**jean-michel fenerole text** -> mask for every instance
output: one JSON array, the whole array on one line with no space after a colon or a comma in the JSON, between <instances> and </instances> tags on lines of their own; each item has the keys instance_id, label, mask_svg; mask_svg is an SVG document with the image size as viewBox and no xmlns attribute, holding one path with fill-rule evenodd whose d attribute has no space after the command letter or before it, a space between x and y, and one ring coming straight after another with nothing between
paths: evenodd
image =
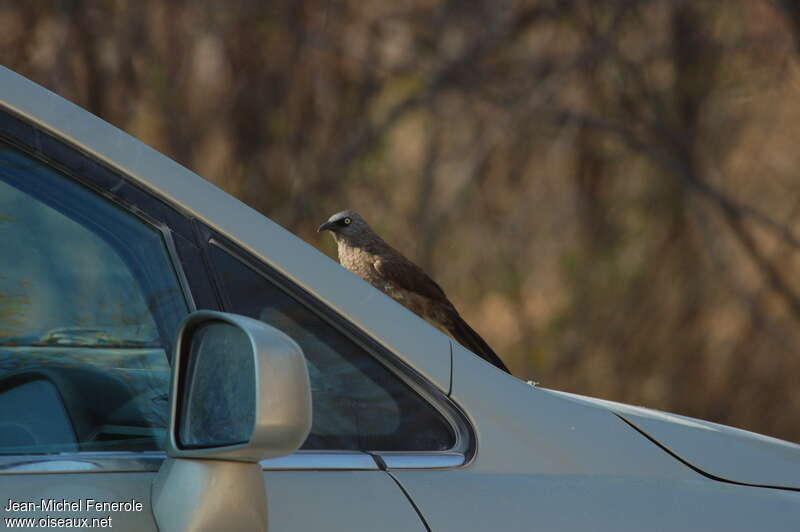
<instances>
[{"instance_id":1,"label":"jean-michel fenerole text","mask_svg":"<svg viewBox=\"0 0 800 532\"><path fill-rule=\"evenodd\" d=\"M39 512L46 511L61 512L65 511L74 512L88 511L89 512L139 512L143 510L143 504L135 500L115 501L102 501L91 498L81 498L73 500L61 499L44 499L25 501L8 499L3 511L8 512Z\"/></svg>"}]
</instances>

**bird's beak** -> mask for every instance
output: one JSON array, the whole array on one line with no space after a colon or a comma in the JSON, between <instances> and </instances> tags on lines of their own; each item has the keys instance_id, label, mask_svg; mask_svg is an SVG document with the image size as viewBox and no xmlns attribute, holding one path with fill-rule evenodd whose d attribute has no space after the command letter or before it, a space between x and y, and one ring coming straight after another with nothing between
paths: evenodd
<instances>
[{"instance_id":1,"label":"bird's beak","mask_svg":"<svg viewBox=\"0 0 800 532\"><path fill-rule=\"evenodd\" d=\"M317 232L321 232L327 230L331 230L333 225L331 222L326 222L324 223L318 227Z\"/></svg>"}]
</instances>

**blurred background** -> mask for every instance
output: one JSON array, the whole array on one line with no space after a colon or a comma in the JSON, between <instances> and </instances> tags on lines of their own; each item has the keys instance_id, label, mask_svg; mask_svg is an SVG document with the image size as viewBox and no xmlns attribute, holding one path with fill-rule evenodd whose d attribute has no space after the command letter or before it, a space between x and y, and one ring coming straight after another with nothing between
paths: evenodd
<instances>
[{"instance_id":1,"label":"blurred background","mask_svg":"<svg viewBox=\"0 0 800 532\"><path fill-rule=\"evenodd\" d=\"M800 442L800 6L789 0L523 0L363 2L348 0L202 1L110 0L0 1L0 56L2 63L125 130L218 185L335 258L333 239L314 231L333 211L358 209L386 239L426 269L442 285L461 312L519 376L552 388L674 411Z\"/></svg>"}]
</instances>

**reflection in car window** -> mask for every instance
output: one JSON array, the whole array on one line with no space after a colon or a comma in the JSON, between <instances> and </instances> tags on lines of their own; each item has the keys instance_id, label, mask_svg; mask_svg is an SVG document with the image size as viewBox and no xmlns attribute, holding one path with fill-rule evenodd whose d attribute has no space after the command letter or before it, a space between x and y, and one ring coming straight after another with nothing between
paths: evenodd
<instances>
[{"instance_id":1,"label":"reflection in car window","mask_svg":"<svg viewBox=\"0 0 800 532\"><path fill-rule=\"evenodd\" d=\"M446 450L454 446L455 436L450 426L442 416L400 379L341 332L326 322L263 276L220 247L211 245L211 258L228 298L229 311L260 319L291 336L302 348L306 357L312 389L313 417L311 433L302 448L307 449L390 451Z\"/></svg>"},{"instance_id":2,"label":"reflection in car window","mask_svg":"<svg viewBox=\"0 0 800 532\"><path fill-rule=\"evenodd\" d=\"M42 163L0 144L0 355L0 453L18 453L121 449L133 450L158 448L167 420L169 366L166 354L187 307L165 248L162 233Z\"/></svg>"}]
</instances>

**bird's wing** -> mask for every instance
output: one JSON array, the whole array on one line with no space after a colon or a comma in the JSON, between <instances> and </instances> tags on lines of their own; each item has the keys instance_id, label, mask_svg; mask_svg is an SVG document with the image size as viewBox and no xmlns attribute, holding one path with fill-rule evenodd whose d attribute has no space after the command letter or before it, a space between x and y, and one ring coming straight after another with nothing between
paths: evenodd
<instances>
[{"instance_id":1,"label":"bird's wing","mask_svg":"<svg viewBox=\"0 0 800 532\"><path fill-rule=\"evenodd\" d=\"M437 316L434 320L442 326L460 343L503 371L510 372L502 361L482 338L462 319L439 285L434 281L419 267L406 259L397 252L374 257L373 266L384 281L395 285L402 289L424 296L431 300L429 304L439 311L422 313ZM432 316L422 316L430 319Z\"/></svg>"},{"instance_id":2,"label":"bird's wing","mask_svg":"<svg viewBox=\"0 0 800 532\"><path fill-rule=\"evenodd\" d=\"M433 300L449 302L444 292L438 284L434 281L419 267L395 251L390 256L384 255L375 257L372 265L383 279L396 285L405 290L422 295Z\"/></svg>"}]
</instances>

